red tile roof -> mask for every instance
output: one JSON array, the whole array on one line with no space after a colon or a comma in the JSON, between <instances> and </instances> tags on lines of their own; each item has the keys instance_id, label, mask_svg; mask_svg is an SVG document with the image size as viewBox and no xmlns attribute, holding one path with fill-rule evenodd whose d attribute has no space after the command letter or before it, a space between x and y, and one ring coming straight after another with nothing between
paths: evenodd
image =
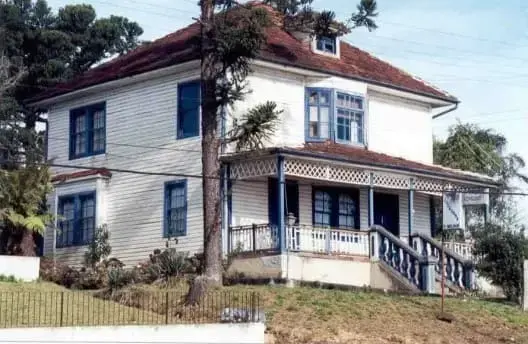
<instances>
[{"instance_id":1,"label":"red tile roof","mask_svg":"<svg viewBox=\"0 0 528 344\"><path fill-rule=\"evenodd\" d=\"M340 59L313 53L308 46L295 38L282 28L280 15L276 11L272 15L274 24L267 29L267 41L258 58L268 61L317 71L395 88L440 99L451 102L457 102L456 98L417 79L405 72L345 42L341 42L340 49ZM199 25L195 23L146 45L140 47L129 53L90 70L83 75L71 81L61 84L38 95L31 101L37 101L68 93L72 91L170 66L199 58L199 53L195 43L199 37ZM261 5L269 11L274 11L267 6Z\"/></svg>"},{"instance_id":2,"label":"red tile roof","mask_svg":"<svg viewBox=\"0 0 528 344\"><path fill-rule=\"evenodd\" d=\"M92 169L75 172L71 173L63 174L59 174L52 177L52 182L63 182L68 180L80 178L90 176L101 175L105 177L111 177L112 173L108 170L104 168L101 168L97 169Z\"/></svg>"},{"instance_id":3,"label":"red tile roof","mask_svg":"<svg viewBox=\"0 0 528 344\"><path fill-rule=\"evenodd\" d=\"M286 153L290 152L295 153L307 153L311 155L315 155L323 159L335 159L357 164L366 165L404 170L419 173L429 174L462 180L479 182L493 185L497 184L489 177L463 171L451 169L436 165L430 165L401 158L357 147L341 144L333 143L331 141L318 143L307 143L301 147L278 148Z\"/></svg>"}]
</instances>

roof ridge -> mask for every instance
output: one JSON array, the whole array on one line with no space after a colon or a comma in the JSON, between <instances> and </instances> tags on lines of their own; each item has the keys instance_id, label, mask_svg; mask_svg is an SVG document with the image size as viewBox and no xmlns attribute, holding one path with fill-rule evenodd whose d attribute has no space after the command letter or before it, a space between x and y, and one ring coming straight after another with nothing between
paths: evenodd
<instances>
[{"instance_id":1,"label":"roof ridge","mask_svg":"<svg viewBox=\"0 0 528 344\"><path fill-rule=\"evenodd\" d=\"M405 70L383 59L364 49L360 48L345 40L340 40L345 44L353 48L361 51L366 54L373 59L375 59L397 70L401 73L406 75L426 85L431 88L432 88L443 94L447 97L456 98L455 96L451 94L447 91L429 82L424 79Z\"/></svg>"}]
</instances>

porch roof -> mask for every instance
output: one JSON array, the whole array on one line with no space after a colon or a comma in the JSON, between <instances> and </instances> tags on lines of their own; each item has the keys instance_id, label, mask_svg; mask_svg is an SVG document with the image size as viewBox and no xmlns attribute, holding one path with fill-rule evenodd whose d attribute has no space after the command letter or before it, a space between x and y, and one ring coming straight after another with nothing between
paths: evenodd
<instances>
[{"instance_id":1,"label":"porch roof","mask_svg":"<svg viewBox=\"0 0 528 344\"><path fill-rule=\"evenodd\" d=\"M459 170L449 168L438 165L432 165L405 159L373 151L363 148L329 142L319 142L317 143L307 143L302 146L294 147L273 147L265 149L260 153L264 156L268 155L281 154L312 158L323 160L360 165L377 168L395 170L403 172L421 174L436 178L441 178L454 179L463 182L483 184L489 187L496 187L500 184L491 177L475 173ZM254 152L249 157L243 153L228 156L224 156L223 160L237 160L247 158L256 158Z\"/></svg>"}]
</instances>

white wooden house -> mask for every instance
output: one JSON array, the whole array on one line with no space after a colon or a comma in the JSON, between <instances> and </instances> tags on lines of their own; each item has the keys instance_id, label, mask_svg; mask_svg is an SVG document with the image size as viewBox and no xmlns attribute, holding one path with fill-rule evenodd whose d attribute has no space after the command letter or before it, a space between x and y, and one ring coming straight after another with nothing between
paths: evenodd
<instances>
[{"instance_id":1,"label":"white wooden house","mask_svg":"<svg viewBox=\"0 0 528 344\"><path fill-rule=\"evenodd\" d=\"M427 256L438 255L438 244L432 240L432 197L440 197L445 190L482 190L495 187L495 182L487 177L433 165L433 115L451 110L459 102L456 98L340 39L311 38L284 30L279 14L271 12L274 19L266 44L253 64L253 72L248 79L252 94L229 111L235 117L254 105L268 100L275 101L283 112L278 130L263 152L237 153L230 147L223 147L222 160L224 168L222 226L224 252L248 252L253 255L245 261L255 272L255 266L275 271L283 277L356 285L376 285L372 262L377 261L410 288L432 290L426 272L435 266ZM55 230L50 227L45 236L44 254L52 254L67 263L79 263L97 225L108 224L114 256L129 265L144 260L152 250L164 247L167 237L178 237L177 249L192 252L201 252L203 239L200 120L199 59L190 41L199 34L198 24L187 27L95 68L78 78L39 95L33 102L48 111L48 157L53 163L55 192L48 198L52 210L62 216ZM464 259L452 251L448 272L453 283L463 287L468 285L469 277Z\"/></svg>"}]
</instances>

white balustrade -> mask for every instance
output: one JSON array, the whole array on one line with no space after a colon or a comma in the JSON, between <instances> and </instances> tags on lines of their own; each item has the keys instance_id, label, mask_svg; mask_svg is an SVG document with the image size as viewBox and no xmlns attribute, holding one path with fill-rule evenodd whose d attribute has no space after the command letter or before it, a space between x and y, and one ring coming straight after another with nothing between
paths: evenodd
<instances>
[{"instance_id":1,"label":"white balustrade","mask_svg":"<svg viewBox=\"0 0 528 344\"><path fill-rule=\"evenodd\" d=\"M309 226L298 225L294 226L287 226L287 237L288 249L292 251L345 255L352 255L369 256L369 239L368 232L364 232L348 230L325 228L320 228Z\"/></svg>"},{"instance_id":2,"label":"white balustrade","mask_svg":"<svg viewBox=\"0 0 528 344\"><path fill-rule=\"evenodd\" d=\"M468 260L472 260L474 259L473 254L473 247L472 243L466 242L457 242L451 241L445 243L445 247L448 249L461 256Z\"/></svg>"}]
</instances>

